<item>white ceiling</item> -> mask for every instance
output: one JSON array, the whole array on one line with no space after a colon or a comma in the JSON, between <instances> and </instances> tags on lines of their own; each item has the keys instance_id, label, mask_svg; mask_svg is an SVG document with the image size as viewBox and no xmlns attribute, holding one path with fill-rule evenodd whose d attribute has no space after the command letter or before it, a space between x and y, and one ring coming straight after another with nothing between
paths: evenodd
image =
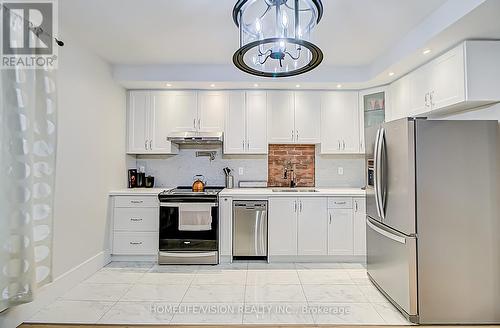
<instances>
[{"instance_id":1,"label":"white ceiling","mask_svg":"<svg viewBox=\"0 0 500 328\"><path fill-rule=\"evenodd\" d=\"M412 60L417 50L433 41L436 49L440 51L452 44L439 43L439 35L447 30L446 43L457 43L473 28L476 37L482 37L483 30L490 37L500 37L500 20L490 17L486 21L476 14L474 20L469 17L468 28L456 27L457 32L448 31L463 18L488 1L490 6L499 5L497 0L323 0L324 16L314 34L314 40L324 52L324 61L319 68L310 73L290 79L274 80L256 78L240 72L233 67L231 58L238 45L238 31L232 20L231 15L235 0L61 0L60 5L60 32L64 41L65 32L70 38L64 42L70 47L72 37L81 41L93 51L115 66L115 77L125 86L130 88L153 87L164 87L167 80L179 88L202 87L215 81L220 88L244 88L246 84L258 82L269 87L293 87L299 82L310 88L331 88L340 83L353 88L364 85L388 82L386 72L394 67L398 69L395 77L422 63L426 59L419 56Z\"/></svg>"}]
</instances>

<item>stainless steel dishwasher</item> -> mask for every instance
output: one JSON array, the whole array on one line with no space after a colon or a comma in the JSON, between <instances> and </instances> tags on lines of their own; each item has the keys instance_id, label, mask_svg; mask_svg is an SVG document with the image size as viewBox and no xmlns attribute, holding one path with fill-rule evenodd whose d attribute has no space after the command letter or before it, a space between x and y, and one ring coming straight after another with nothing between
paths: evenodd
<instances>
[{"instance_id":1,"label":"stainless steel dishwasher","mask_svg":"<svg viewBox=\"0 0 500 328\"><path fill-rule=\"evenodd\" d=\"M233 201L233 259L267 259L268 254L268 205L267 201Z\"/></svg>"}]
</instances>

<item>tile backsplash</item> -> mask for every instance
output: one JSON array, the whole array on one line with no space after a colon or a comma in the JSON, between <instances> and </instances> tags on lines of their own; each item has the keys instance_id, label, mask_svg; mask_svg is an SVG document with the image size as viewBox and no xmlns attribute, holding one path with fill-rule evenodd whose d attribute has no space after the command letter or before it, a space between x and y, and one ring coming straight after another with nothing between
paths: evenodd
<instances>
[{"instance_id":1,"label":"tile backsplash","mask_svg":"<svg viewBox=\"0 0 500 328\"><path fill-rule=\"evenodd\" d=\"M315 187L315 145L309 145L277 144L273 144L269 145L268 164L268 186L273 187L289 187L292 177L290 170L293 170L297 187ZM285 170L289 170L286 177L285 176Z\"/></svg>"},{"instance_id":2,"label":"tile backsplash","mask_svg":"<svg viewBox=\"0 0 500 328\"><path fill-rule=\"evenodd\" d=\"M226 166L232 169L236 187L241 180L268 180L268 155L222 155L222 146L196 146L182 145L178 155L140 155L136 157L131 156L127 163L130 168L144 166L147 174L155 176L155 186L160 187L173 187L181 185L191 185L193 181L193 175L200 174L205 176L209 186L223 186L225 182L224 174L222 170ZM319 146L307 146L315 151L312 177L308 173L308 179L313 181L315 187L362 187L365 183L365 163L363 155L319 155ZM208 150L217 152L215 160L211 161L206 157L196 157L196 151L204 151ZM277 175L283 175L283 168L282 164ZM242 175L238 174L241 167ZM310 151L307 156L312 156ZM338 174L341 168L342 174Z\"/></svg>"}]
</instances>

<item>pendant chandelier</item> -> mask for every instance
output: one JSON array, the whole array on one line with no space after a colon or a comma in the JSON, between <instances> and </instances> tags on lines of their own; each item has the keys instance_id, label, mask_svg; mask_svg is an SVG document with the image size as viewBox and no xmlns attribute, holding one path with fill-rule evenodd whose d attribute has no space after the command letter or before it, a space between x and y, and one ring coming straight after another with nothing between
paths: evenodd
<instances>
[{"instance_id":1,"label":"pendant chandelier","mask_svg":"<svg viewBox=\"0 0 500 328\"><path fill-rule=\"evenodd\" d=\"M310 71L319 65L323 58L323 54L319 47L311 42L311 32L321 19L323 12L323 6L320 0L238 0L233 10L233 19L240 32L240 47L233 56L233 62L240 70L253 75L264 77L287 77L301 74Z\"/></svg>"}]
</instances>

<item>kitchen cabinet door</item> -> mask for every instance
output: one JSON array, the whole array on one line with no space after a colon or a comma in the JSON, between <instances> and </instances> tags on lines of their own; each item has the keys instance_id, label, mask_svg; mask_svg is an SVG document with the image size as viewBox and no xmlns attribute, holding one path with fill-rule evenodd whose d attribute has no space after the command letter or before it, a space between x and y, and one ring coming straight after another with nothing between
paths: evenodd
<instances>
[{"instance_id":1,"label":"kitchen cabinet door","mask_svg":"<svg viewBox=\"0 0 500 328\"><path fill-rule=\"evenodd\" d=\"M150 108L150 93L146 91L130 91L128 99L127 128L128 140L127 153L134 154L138 154L147 153L149 150L149 134L150 122L149 118Z\"/></svg>"},{"instance_id":2,"label":"kitchen cabinet door","mask_svg":"<svg viewBox=\"0 0 500 328\"><path fill-rule=\"evenodd\" d=\"M274 197L269 199L269 216L268 220L269 236L269 252L270 256L290 256L297 255L297 219L298 209L297 198L282 197Z\"/></svg>"},{"instance_id":3,"label":"kitchen cabinet door","mask_svg":"<svg viewBox=\"0 0 500 328\"><path fill-rule=\"evenodd\" d=\"M360 125L358 103L358 92L346 92L326 92L322 94L321 99L321 154L329 154L360 153Z\"/></svg>"},{"instance_id":4,"label":"kitchen cabinet door","mask_svg":"<svg viewBox=\"0 0 500 328\"><path fill-rule=\"evenodd\" d=\"M203 131L208 131L217 132L224 131L224 118L229 106L229 94L226 92L210 92L199 92L198 97L199 104L198 111L198 130Z\"/></svg>"},{"instance_id":5,"label":"kitchen cabinet door","mask_svg":"<svg viewBox=\"0 0 500 328\"><path fill-rule=\"evenodd\" d=\"M151 147L150 151L153 153L162 154L178 154L178 146L171 143L167 138L171 131L170 128L170 120L172 116L176 114L176 106L174 102L174 98L163 92L159 91L151 93L151 116L150 114L151 122Z\"/></svg>"},{"instance_id":6,"label":"kitchen cabinet door","mask_svg":"<svg viewBox=\"0 0 500 328\"><path fill-rule=\"evenodd\" d=\"M431 64L426 64L413 72L409 74L410 88L410 105L409 116L417 116L421 114L425 113L431 110L429 95L430 89L431 89L429 79Z\"/></svg>"},{"instance_id":7,"label":"kitchen cabinet door","mask_svg":"<svg viewBox=\"0 0 500 328\"><path fill-rule=\"evenodd\" d=\"M295 141L300 144L313 144L320 143L321 136L319 127L321 126L321 97L319 92L309 91L307 92L295 92Z\"/></svg>"},{"instance_id":8,"label":"kitchen cabinet door","mask_svg":"<svg viewBox=\"0 0 500 328\"><path fill-rule=\"evenodd\" d=\"M245 153L247 145L245 135L246 137L245 104L245 92L231 92L229 97L230 101L229 107L226 110L225 116L224 143L224 154L241 154Z\"/></svg>"},{"instance_id":9,"label":"kitchen cabinet door","mask_svg":"<svg viewBox=\"0 0 500 328\"><path fill-rule=\"evenodd\" d=\"M330 209L328 215L328 255L353 255L353 209Z\"/></svg>"},{"instance_id":10,"label":"kitchen cabinet door","mask_svg":"<svg viewBox=\"0 0 500 328\"><path fill-rule=\"evenodd\" d=\"M390 87L389 97L390 99L390 110L386 112L386 122L399 119L408 116L410 108L410 85L409 76L404 76L391 84Z\"/></svg>"},{"instance_id":11,"label":"kitchen cabinet door","mask_svg":"<svg viewBox=\"0 0 500 328\"><path fill-rule=\"evenodd\" d=\"M465 101L465 76L464 53L463 46L459 46L432 61L429 73L430 86L429 95L431 106L433 110L445 107Z\"/></svg>"},{"instance_id":12,"label":"kitchen cabinet door","mask_svg":"<svg viewBox=\"0 0 500 328\"><path fill-rule=\"evenodd\" d=\"M165 112L165 116L168 117L167 129L169 132L182 131L194 131L197 127L197 94L193 91L159 91L157 94L165 108L161 110Z\"/></svg>"},{"instance_id":13,"label":"kitchen cabinet door","mask_svg":"<svg viewBox=\"0 0 500 328\"><path fill-rule=\"evenodd\" d=\"M255 91L255 92L250 91L246 93L246 146L247 144L246 152L250 154L268 154L267 124L267 97L266 92Z\"/></svg>"},{"instance_id":14,"label":"kitchen cabinet door","mask_svg":"<svg viewBox=\"0 0 500 328\"><path fill-rule=\"evenodd\" d=\"M327 223L327 198L306 197L298 199L298 255L327 255L327 238L328 234Z\"/></svg>"},{"instance_id":15,"label":"kitchen cabinet door","mask_svg":"<svg viewBox=\"0 0 500 328\"><path fill-rule=\"evenodd\" d=\"M365 197L353 198L354 206L353 222L354 238L354 255L361 256L366 256L366 204Z\"/></svg>"},{"instance_id":16,"label":"kitchen cabinet door","mask_svg":"<svg viewBox=\"0 0 500 328\"><path fill-rule=\"evenodd\" d=\"M285 144L294 143L295 139L294 112L294 96L293 92L281 91L272 91L267 93L268 115L268 140L270 144Z\"/></svg>"},{"instance_id":17,"label":"kitchen cabinet door","mask_svg":"<svg viewBox=\"0 0 500 328\"><path fill-rule=\"evenodd\" d=\"M219 230L220 250L221 256L232 256L232 197L221 197L219 205L220 207L220 221Z\"/></svg>"}]
</instances>

